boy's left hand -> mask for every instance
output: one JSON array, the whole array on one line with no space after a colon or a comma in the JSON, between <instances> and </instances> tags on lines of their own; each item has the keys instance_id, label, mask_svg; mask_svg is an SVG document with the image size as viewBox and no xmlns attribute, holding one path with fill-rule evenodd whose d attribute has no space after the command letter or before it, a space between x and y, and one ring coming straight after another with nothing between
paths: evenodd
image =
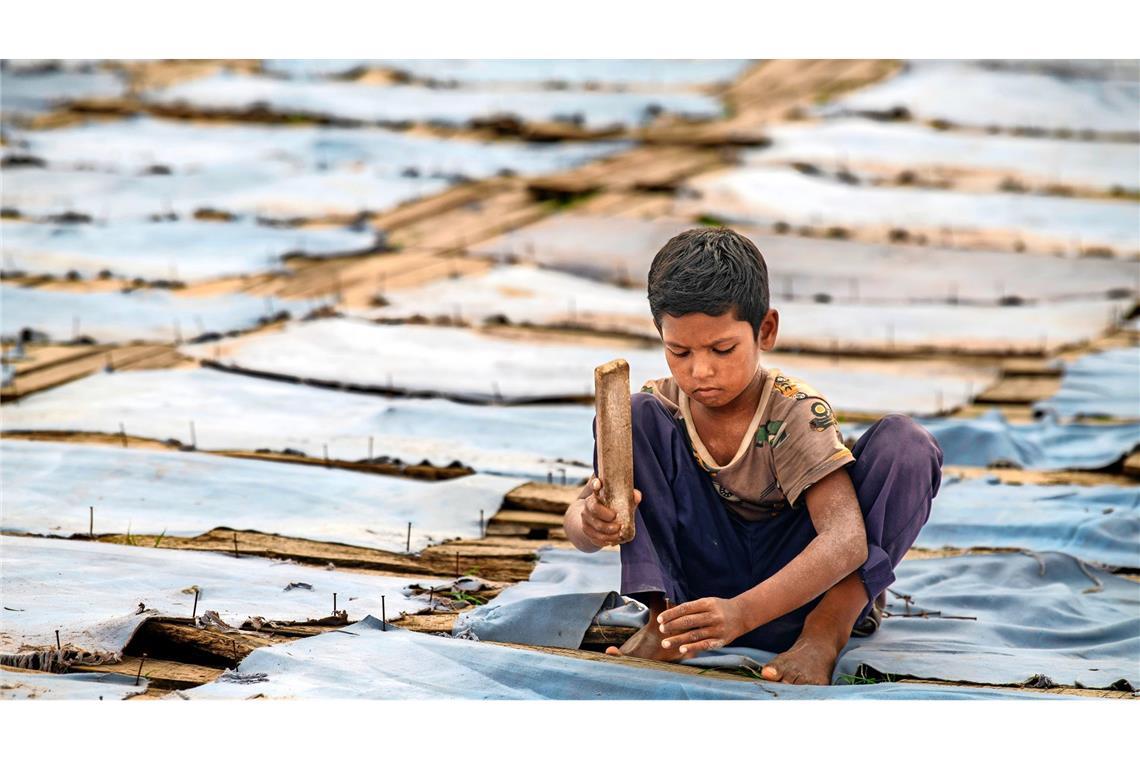
<instances>
[{"instance_id":1,"label":"boy's left hand","mask_svg":"<svg viewBox=\"0 0 1140 760\"><path fill-rule=\"evenodd\" d=\"M691 656L699 652L726 646L731 642L746 632L742 606L736 599L706 597L676 606L662 612L657 619L660 631L665 637L661 644L665 649L675 648L684 656Z\"/></svg>"}]
</instances>

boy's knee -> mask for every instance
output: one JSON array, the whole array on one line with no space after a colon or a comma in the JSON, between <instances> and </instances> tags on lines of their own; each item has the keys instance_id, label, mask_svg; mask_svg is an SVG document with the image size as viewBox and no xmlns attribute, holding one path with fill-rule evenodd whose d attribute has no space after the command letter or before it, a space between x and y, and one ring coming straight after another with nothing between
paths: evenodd
<instances>
[{"instance_id":1,"label":"boy's knee","mask_svg":"<svg viewBox=\"0 0 1140 760\"><path fill-rule=\"evenodd\" d=\"M886 454L891 458L893 466L900 468L916 477L929 476L933 481L933 490L937 491L943 459L943 452L937 441L931 433L908 416L897 414L884 416L875 426L874 447L878 456Z\"/></svg>"}]
</instances>

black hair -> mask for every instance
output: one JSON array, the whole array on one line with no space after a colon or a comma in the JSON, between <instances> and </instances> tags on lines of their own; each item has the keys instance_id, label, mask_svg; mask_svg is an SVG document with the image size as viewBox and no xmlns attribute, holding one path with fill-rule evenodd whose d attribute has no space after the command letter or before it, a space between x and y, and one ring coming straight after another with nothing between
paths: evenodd
<instances>
[{"instance_id":1,"label":"black hair","mask_svg":"<svg viewBox=\"0 0 1140 760\"><path fill-rule=\"evenodd\" d=\"M698 312L718 317L733 308L737 319L748 322L752 326L754 338L758 336L761 323L769 308L769 288L767 267L762 255L754 243L733 230L723 227L701 227L687 230L670 239L653 258L648 277L648 298L653 319L659 331L664 314L676 317Z\"/></svg>"}]
</instances>

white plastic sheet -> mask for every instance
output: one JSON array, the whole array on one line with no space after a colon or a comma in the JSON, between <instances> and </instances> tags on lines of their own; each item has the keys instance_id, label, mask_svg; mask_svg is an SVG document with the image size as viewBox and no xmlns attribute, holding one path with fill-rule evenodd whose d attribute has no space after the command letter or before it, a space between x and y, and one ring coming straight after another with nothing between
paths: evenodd
<instances>
[{"instance_id":1,"label":"white plastic sheet","mask_svg":"<svg viewBox=\"0 0 1140 760\"><path fill-rule=\"evenodd\" d=\"M191 617L194 605L194 586L199 590L197 613L215 612L229 625L239 627L246 619L257 616L276 621L303 621L331 616L335 592L338 608L354 618L380 614L382 605L389 619L425 608L427 603L403 596L403 588L418 579L332 571L257 558L55 539L0 536L0 566L4 580L0 618L0 656L10 657L31 648L55 648L57 629L64 649L78 649L97 656L117 657L140 625L150 616ZM286 586L305 583L312 588Z\"/></svg>"},{"instance_id":2,"label":"white plastic sheet","mask_svg":"<svg viewBox=\"0 0 1140 760\"><path fill-rule=\"evenodd\" d=\"M631 86L640 89L676 88L729 83L743 72L752 61L735 59L508 59L392 59L375 62L379 65L406 72L420 78L459 83L468 86L523 85L541 85L552 82L575 86L590 84L605 84ZM305 68L307 62L292 62L296 68Z\"/></svg>"},{"instance_id":3,"label":"white plastic sheet","mask_svg":"<svg viewBox=\"0 0 1140 760\"><path fill-rule=\"evenodd\" d=\"M1090 246L1108 246L1122 256L1140 251L1137 208L1135 203L1007 193L967 193L948 190L889 187L853 186L826 178L807 176L793 169L780 167L750 167L725 170L689 181L687 188L701 196L690 203L694 212L718 216L735 223L775 223L781 221L794 225L887 226L907 229L983 231L1009 236L1012 241L1023 235L1043 245L1069 250Z\"/></svg>"},{"instance_id":4,"label":"white plastic sheet","mask_svg":"<svg viewBox=\"0 0 1140 760\"><path fill-rule=\"evenodd\" d=\"M257 327L260 319L285 311L299 316L306 311L304 303L231 294L199 297L184 297L167 290L151 289L124 293L112 291L87 293L0 285L0 300L4 306L0 330L6 336L15 336L26 327L46 334L54 341L67 341L84 335L100 342L123 342L141 340L172 342L213 332L220 333Z\"/></svg>"},{"instance_id":5,"label":"white plastic sheet","mask_svg":"<svg viewBox=\"0 0 1140 760\"><path fill-rule=\"evenodd\" d=\"M75 700L120 700L146 691L149 681L142 677L135 684L135 677L112 673L87 673L53 674L0 668L0 699Z\"/></svg>"},{"instance_id":6,"label":"white plastic sheet","mask_svg":"<svg viewBox=\"0 0 1140 760\"><path fill-rule=\"evenodd\" d=\"M1102 298L1114 288L1140 293L1140 274L1133 262L1099 258L1066 258L1050 256L1027 258L1025 254L991 251L964 251L928 246L890 245L773 234L739 225L736 229L755 243L767 261L773 302L809 301L820 295L837 302L880 304L923 302L958 302L977 305L996 304L1005 298L1015 297L1027 301ZM643 288L653 256L674 235L695 225L678 219L638 219L561 213L473 247L471 252L499 260L515 260L609 281L638 283ZM589 309L588 294L572 292L551 300L551 308L569 308L572 297L577 309ZM509 304L519 299L503 299Z\"/></svg>"},{"instance_id":7,"label":"white plastic sheet","mask_svg":"<svg viewBox=\"0 0 1140 760\"><path fill-rule=\"evenodd\" d=\"M186 216L205 208L282 220L331 215L346 216L368 211L384 211L410 200L435 194L450 185L445 179L384 174L359 166L326 171L290 172L277 165L263 163L255 165L229 165L189 174L153 174L139 175L47 168L32 168L6 172L2 198L3 205L31 218L75 212L83 213L100 222L147 219L157 215Z\"/></svg>"},{"instance_id":8,"label":"white plastic sheet","mask_svg":"<svg viewBox=\"0 0 1140 760\"><path fill-rule=\"evenodd\" d=\"M0 530L64 536L88 531L90 506L99 532L192 536L223 527L400 552L409 547L416 552L445 540L480 537L480 516L489 521L500 508L504 496L523 480L478 474L437 482L204 454L10 440L0 441L5 470L4 505Z\"/></svg>"},{"instance_id":9,"label":"white plastic sheet","mask_svg":"<svg viewBox=\"0 0 1140 760\"><path fill-rule=\"evenodd\" d=\"M188 280L257 273L282 267L282 255L301 252L308 256L336 255L369 250L377 244L375 232L344 229L313 229L295 230L259 225L248 221L227 223L182 220L170 222L127 221L106 225L0 222L0 235L3 239L3 269L60 275L73 271L90 279L105 270L125 278Z\"/></svg>"},{"instance_id":10,"label":"white plastic sheet","mask_svg":"<svg viewBox=\"0 0 1140 760\"><path fill-rule=\"evenodd\" d=\"M143 117L131 119L91 123L47 131L13 131L9 150L35 156L58 168L79 167L135 173L158 165L177 172L197 172L237 166L275 166L294 172L335 169L365 164L374 172L392 175L407 173L436 178L464 177L480 179L505 171L529 175L564 170L627 147L627 143L609 142L531 144L496 141L452 140L380 129L298 125L282 126L168 121Z\"/></svg>"},{"instance_id":11,"label":"white plastic sheet","mask_svg":"<svg viewBox=\"0 0 1140 760\"><path fill-rule=\"evenodd\" d=\"M257 340L220 342L220 362L226 366L286 376L338 383L363 388L433 394L466 400L526 402L573 397L593 397L593 368L620 355L630 361L632 384L669 374L662 352L489 336L467 329L409 325L383 325L347 318L292 324L276 333ZM186 354L208 358L214 355L214 346L186 346Z\"/></svg>"},{"instance_id":12,"label":"white plastic sheet","mask_svg":"<svg viewBox=\"0 0 1140 760\"><path fill-rule=\"evenodd\" d=\"M1135 133L1140 102L1140 84L1135 77L1104 79L1050 75L1036 72L987 70L975 63L954 61L908 61L906 70L884 82L854 91L820 108L825 113L852 111L885 111L898 106L905 107L915 119L943 119L955 124L980 127L997 126Z\"/></svg>"},{"instance_id":13,"label":"white plastic sheet","mask_svg":"<svg viewBox=\"0 0 1140 760\"><path fill-rule=\"evenodd\" d=\"M896 282L858 278L857 291L872 293L865 302L814 303L802 289L797 300L787 299L798 288L826 282L843 292L850 286L839 275L801 278L787 275L773 275L771 305L781 316L778 346L787 349L874 349L891 351L922 348L1011 351L1059 346L1093 337L1112 326L1130 305L1126 299L1010 306L931 303L872 303L911 285L901 274ZM388 306L358 312L367 318L459 316L475 324L503 315L515 324L529 322L541 325L573 325L655 339L660 337L651 319L644 288L625 288L519 264L468 277L437 281L421 287L387 293ZM918 406L878 406L865 394L852 410L898 410L922 414L939 390L932 387ZM923 288L953 289L955 283L931 278L909 292L921 293ZM795 375L798 359L770 358L769 362ZM930 271L927 265L915 262L913 271ZM1133 263L1115 262L1124 270L1135 270ZM1071 267L1044 267L1061 273ZM949 397L955 392L941 388ZM1024 269L1023 257L1017 267Z\"/></svg>"},{"instance_id":14,"label":"white plastic sheet","mask_svg":"<svg viewBox=\"0 0 1140 760\"><path fill-rule=\"evenodd\" d=\"M593 368L619 356L629 361L631 388L637 392L645 381L669 375L663 348L637 349L498 338L463 329L407 325L381 325L346 319L331 319L291 325L279 332L221 343L219 361L233 368L379 390L390 388L413 393L426 393L476 401L532 401L593 396ZM876 370L873 365L857 367L832 365L779 354L764 363L812 383L838 410L921 413L925 410L944 410L958 405L993 377L989 371L964 370L944 364ZM188 354L209 357L214 349L204 346L185 347ZM910 337L900 327L900 344Z\"/></svg>"},{"instance_id":15,"label":"white plastic sheet","mask_svg":"<svg viewBox=\"0 0 1140 760\"><path fill-rule=\"evenodd\" d=\"M723 114L723 106L713 97L690 93L595 92L589 91L517 91L436 89L414 86L390 86L351 82L296 80L229 74L220 74L183 83L145 94L150 101L166 104L184 103L201 110L243 110L261 102L279 113L302 114L376 123L426 121L462 125L473 119L506 114L528 121L549 121L579 117L587 127L636 126L652 119L660 110L691 118L713 119Z\"/></svg>"},{"instance_id":16,"label":"white plastic sheet","mask_svg":"<svg viewBox=\"0 0 1140 760\"><path fill-rule=\"evenodd\" d=\"M13 72L5 69L0 71L0 109L6 119L16 115L33 115L49 111L64 101L85 98L104 98L121 96L126 90L126 81L108 71L77 71L73 70L30 72Z\"/></svg>"},{"instance_id":17,"label":"white plastic sheet","mask_svg":"<svg viewBox=\"0 0 1140 760\"><path fill-rule=\"evenodd\" d=\"M742 158L749 166L798 161L854 169L893 178L903 170L923 169L945 172L951 179L958 170L992 172L997 179L1008 176L1042 185L1053 184L1109 189L1140 187L1140 145L1133 143L1108 143L940 131L914 124L877 122L855 119L839 119L815 123L795 123L769 126L766 134L774 142L770 147L747 151Z\"/></svg>"},{"instance_id":18,"label":"white plastic sheet","mask_svg":"<svg viewBox=\"0 0 1140 760\"><path fill-rule=\"evenodd\" d=\"M457 461L484 472L560 482L563 475L571 482L591 474L593 406L582 405L477 406L438 399L398 399L328 390L299 384L272 381L204 369L187 370L146 370L94 375L26 398L4 408L3 430L60 430L117 433L122 422L128 434L160 440L173 438L189 445L191 421L194 425L199 450L293 449L313 457L328 457L351 461L384 456L410 463L429 462L441 467Z\"/></svg>"}]
</instances>

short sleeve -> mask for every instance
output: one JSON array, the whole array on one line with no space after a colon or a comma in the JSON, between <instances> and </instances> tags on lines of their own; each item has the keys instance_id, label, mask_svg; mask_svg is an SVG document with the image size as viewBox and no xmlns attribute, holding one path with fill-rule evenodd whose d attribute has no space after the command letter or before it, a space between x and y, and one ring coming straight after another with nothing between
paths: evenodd
<instances>
[{"instance_id":1,"label":"short sleeve","mask_svg":"<svg viewBox=\"0 0 1140 760\"><path fill-rule=\"evenodd\" d=\"M809 396L798 400L790 408L784 420L779 422L779 431L773 431L769 422L769 433L774 433L772 451L774 466L778 483L789 503L794 504L806 489L833 472L855 461L851 452L843 443L836 418L828 402L820 397Z\"/></svg>"}]
</instances>

